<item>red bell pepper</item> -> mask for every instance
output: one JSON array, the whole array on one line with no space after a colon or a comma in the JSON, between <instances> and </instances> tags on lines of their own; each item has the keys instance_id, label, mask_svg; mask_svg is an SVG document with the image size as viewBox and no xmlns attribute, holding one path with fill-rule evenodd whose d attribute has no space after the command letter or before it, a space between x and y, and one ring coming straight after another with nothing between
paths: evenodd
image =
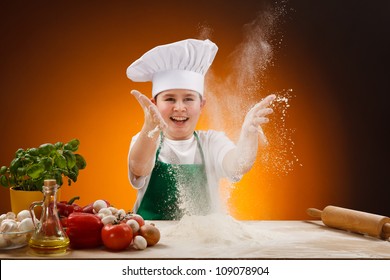
<instances>
[{"instance_id":1,"label":"red bell pepper","mask_svg":"<svg viewBox=\"0 0 390 280\"><path fill-rule=\"evenodd\" d=\"M70 240L70 246L75 249L90 248L94 248L102 245L101 232L103 225L100 218L94 214L81 212L73 212L68 216L67 223L67 228L66 232Z\"/></svg>"},{"instance_id":2,"label":"red bell pepper","mask_svg":"<svg viewBox=\"0 0 390 280\"><path fill-rule=\"evenodd\" d=\"M85 213L93 213L93 203L91 203L87 205L83 207L82 206L82 211Z\"/></svg>"},{"instance_id":3,"label":"red bell pepper","mask_svg":"<svg viewBox=\"0 0 390 280\"><path fill-rule=\"evenodd\" d=\"M60 217L68 217L69 215L70 214L74 212L82 212L82 207L79 206L79 205L72 203L76 200L80 199L80 197L79 196L75 196L77 197L74 197L68 201L61 201L57 203L57 210Z\"/></svg>"},{"instance_id":4,"label":"red bell pepper","mask_svg":"<svg viewBox=\"0 0 390 280\"><path fill-rule=\"evenodd\" d=\"M65 229L67 228L67 223L68 217L60 217L60 222L62 227Z\"/></svg>"}]
</instances>

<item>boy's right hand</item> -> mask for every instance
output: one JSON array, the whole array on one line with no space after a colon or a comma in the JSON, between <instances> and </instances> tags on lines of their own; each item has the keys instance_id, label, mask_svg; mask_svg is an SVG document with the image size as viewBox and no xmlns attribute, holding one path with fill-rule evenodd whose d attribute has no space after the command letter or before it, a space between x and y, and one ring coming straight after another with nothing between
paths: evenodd
<instances>
[{"instance_id":1,"label":"boy's right hand","mask_svg":"<svg viewBox=\"0 0 390 280\"><path fill-rule=\"evenodd\" d=\"M143 130L150 132L150 131L158 129L160 131L164 130L167 126L166 122L165 122L157 108L155 104L153 104L151 100L143 94L140 92L136 90L132 90L131 93L134 96L141 106L144 112L144 123Z\"/></svg>"}]
</instances>

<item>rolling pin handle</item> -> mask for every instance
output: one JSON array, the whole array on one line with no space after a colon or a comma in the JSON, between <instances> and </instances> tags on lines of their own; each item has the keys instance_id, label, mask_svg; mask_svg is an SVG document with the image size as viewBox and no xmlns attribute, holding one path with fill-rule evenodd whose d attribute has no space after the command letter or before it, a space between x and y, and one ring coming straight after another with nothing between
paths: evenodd
<instances>
[{"instance_id":1,"label":"rolling pin handle","mask_svg":"<svg viewBox=\"0 0 390 280\"><path fill-rule=\"evenodd\" d=\"M322 211L315 208L308 208L306 212L307 212L308 215L312 217L319 218L321 219Z\"/></svg>"},{"instance_id":2,"label":"rolling pin handle","mask_svg":"<svg viewBox=\"0 0 390 280\"><path fill-rule=\"evenodd\" d=\"M385 223L383 226L382 231L384 234L389 235L390 235L390 223Z\"/></svg>"}]
</instances>

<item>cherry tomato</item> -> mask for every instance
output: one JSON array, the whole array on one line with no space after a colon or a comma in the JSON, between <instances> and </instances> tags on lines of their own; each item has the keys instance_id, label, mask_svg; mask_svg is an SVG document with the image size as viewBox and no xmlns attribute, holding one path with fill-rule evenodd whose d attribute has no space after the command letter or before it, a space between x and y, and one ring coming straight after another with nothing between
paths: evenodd
<instances>
[{"instance_id":1,"label":"cherry tomato","mask_svg":"<svg viewBox=\"0 0 390 280\"><path fill-rule=\"evenodd\" d=\"M118 251L126 249L130 245L132 241L133 235L131 227L124 223L119 223L121 224L106 224L103 228L101 232L101 235L103 243L105 247L111 250Z\"/></svg>"}]
</instances>

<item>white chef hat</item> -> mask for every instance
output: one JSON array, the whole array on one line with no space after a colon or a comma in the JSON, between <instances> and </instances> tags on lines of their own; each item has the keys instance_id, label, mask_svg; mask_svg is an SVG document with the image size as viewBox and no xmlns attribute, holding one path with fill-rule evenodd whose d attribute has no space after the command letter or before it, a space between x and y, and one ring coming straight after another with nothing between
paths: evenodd
<instances>
[{"instance_id":1,"label":"white chef hat","mask_svg":"<svg viewBox=\"0 0 390 280\"><path fill-rule=\"evenodd\" d=\"M211 65L219 48L214 43L209 40L188 39L169 44L158 46L145 53L144 55L130 65L127 69L127 77L133 81L138 82L143 82L152 81L152 96L154 97L159 93L165 90L174 89L186 89L193 90L203 95L204 87L204 76Z\"/></svg>"}]
</instances>

